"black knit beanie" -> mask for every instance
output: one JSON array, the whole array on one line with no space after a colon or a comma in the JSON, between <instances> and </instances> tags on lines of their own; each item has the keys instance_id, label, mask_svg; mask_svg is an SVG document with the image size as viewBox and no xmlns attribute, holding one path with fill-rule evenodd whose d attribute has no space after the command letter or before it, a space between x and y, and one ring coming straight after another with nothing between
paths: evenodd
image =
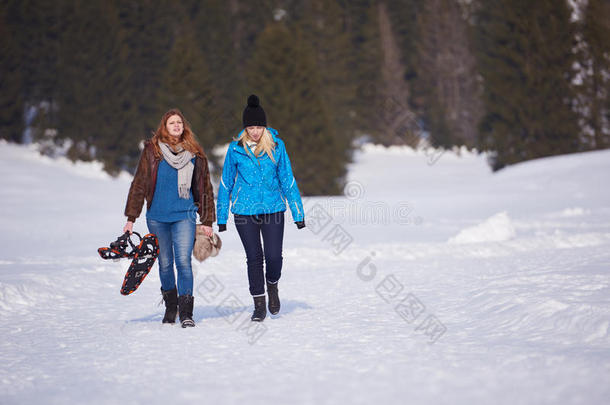
<instances>
[{"instance_id":1,"label":"black knit beanie","mask_svg":"<svg viewBox=\"0 0 610 405\"><path fill-rule=\"evenodd\" d=\"M247 105L243 112L243 127L245 128L251 126L261 126L266 127L267 125L266 116L264 111L260 104L259 98L253 94L248 97L247 101Z\"/></svg>"}]
</instances>

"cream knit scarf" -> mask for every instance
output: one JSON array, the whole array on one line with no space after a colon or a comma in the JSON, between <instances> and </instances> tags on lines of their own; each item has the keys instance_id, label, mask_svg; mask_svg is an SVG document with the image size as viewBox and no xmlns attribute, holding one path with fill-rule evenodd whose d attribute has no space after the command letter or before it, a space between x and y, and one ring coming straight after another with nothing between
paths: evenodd
<instances>
[{"instance_id":1,"label":"cream knit scarf","mask_svg":"<svg viewBox=\"0 0 610 405\"><path fill-rule=\"evenodd\" d=\"M159 145L164 158L168 164L178 170L178 190L180 198L187 199L189 198L189 192L191 185L194 166L191 161L194 156L194 154L186 150L182 146L178 146L177 154L173 152L169 145L163 142L159 142Z\"/></svg>"}]
</instances>

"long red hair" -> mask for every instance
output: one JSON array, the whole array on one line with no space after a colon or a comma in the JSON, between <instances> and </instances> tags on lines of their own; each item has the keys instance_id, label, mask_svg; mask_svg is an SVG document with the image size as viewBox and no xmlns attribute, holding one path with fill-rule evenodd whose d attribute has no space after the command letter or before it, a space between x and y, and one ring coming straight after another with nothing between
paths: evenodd
<instances>
[{"instance_id":1,"label":"long red hair","mask_svg":"<svg viewBox=\"0 0 610 405\"><path fill-rule=\"evenodd\" d=\"M163 142L169 145L173 148L178 145L182 145L184 149L202 158L205 158L205 153L203 149L196 139L190 125L180 110L176 108L172 108L163 115L161 120L157 129L153 134L152 141L157 158L161 158L162 154L159 146L159 142ZM169 134L166 127L168 119L173 115L177 115L181 118L183 125L183 134L178 138Z\"/></svg>"}]
</instances>

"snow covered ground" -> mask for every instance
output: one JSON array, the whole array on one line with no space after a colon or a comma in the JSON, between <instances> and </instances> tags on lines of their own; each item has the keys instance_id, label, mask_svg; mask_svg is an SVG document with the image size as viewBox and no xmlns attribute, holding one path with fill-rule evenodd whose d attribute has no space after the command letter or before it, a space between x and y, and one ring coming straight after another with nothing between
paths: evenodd
<instances>
[{"instance_id":1,"label":"snow covered ground","mask_svg":"<svg viewBox=\"0 0 610 405\"><path fill-rule=\"evenodd\" d=\"M104 262L95 251L120 235L125 219L122 215L130 177L108 178L96 164L73 165L66 161L41 158L33 149L0 142L0 403L168 403L173 400L220 404L604 404L610 396L610 150L530 161L492 175L483 157L465 152L433 156L403 148L365 145L350 169L345 198L305 198L307 228L298 231L292 223L286 228L283 275L280 285L282 313L259 324L249 322L251 307L242 248L232 223L224 234L222 254L201 264L195 261L195 329L162 325L157 264L137 292L125 298L118 293L128 262ZM134 230L147 233L142 216Z\"/></svg>"}]
</instances>

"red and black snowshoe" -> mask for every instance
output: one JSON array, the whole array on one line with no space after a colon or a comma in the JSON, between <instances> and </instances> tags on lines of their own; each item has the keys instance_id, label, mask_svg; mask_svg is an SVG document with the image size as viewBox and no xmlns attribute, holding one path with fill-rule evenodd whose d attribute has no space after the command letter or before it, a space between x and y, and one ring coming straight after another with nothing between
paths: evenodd
<instances>
[{"instance_id":1,"label":"red and black snowshoe","mask_svg":"<svg viewBox=\"0 0 610 405\"><path fill-rule=\"evenodd\" d=\"M117 260L121 258L131 258L132 261L125 275L123 283L120 291L122 295L128 295L136 290L150 271L155 261L159 254L159 248L158 239L155 234L149 233L142 238L138 232L132 232L141 239L137 246L131 241L129 231L110 244L110 247L103 247L98 249L98 252L103 259L112 259Z\"/></svg>"}]
</instances>

